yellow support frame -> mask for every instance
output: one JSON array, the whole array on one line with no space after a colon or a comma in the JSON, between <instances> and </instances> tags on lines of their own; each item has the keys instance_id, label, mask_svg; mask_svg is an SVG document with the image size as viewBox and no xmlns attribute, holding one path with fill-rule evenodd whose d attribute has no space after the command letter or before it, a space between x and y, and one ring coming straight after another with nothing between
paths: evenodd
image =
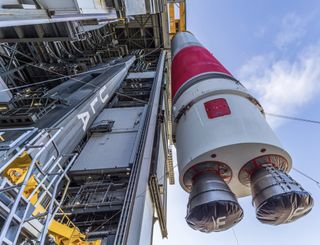
<instances>
[{"instance_id":1,"label":"yellow support frame","mask_svg":"<svg viewBox=\"0 0 320 245\"><path fill-rule=\"evenodd\" d=\"M175 13L174 7L174 3L170 3L168 4L169 6L169 13L170 29L169 27L170 33L170 37L173 37L175 35L176 31Z\"/></svg>"},{"instance_id":2,"label":"yellow support frame","mask_svg":"<svg viewBox=\"0 0 320 245\"><path fill-rule=\"evenodd\" d=\"M172 38L177 32L186 31L186 7L185 2L181 2L173 3L175 2L170 2L169 4L168 2L169 14L169 30L170 38ZM176 5L179 9L179 15L180 15L179 19L176 19L175 14L175 7Z\"/></svg>"},{"instance_id":3,"label":"yellow support frame","mask_svg":"<svg viewBox=\"0 0 320 245\"><path fill-rule=\"evenodd\" d=\"M102 240L86 241L86 235L81 233L79 229L72 222L67 216L68 215L63 215L59 221L53 219L50 224L48 230L48 234L54 238L56 244L61 245L100 245ZM16 185L22 183L24 179L32 160L29 154L25 151L12 162L1 174L8 179L11 183ZM41 187L33 194L29 201L36 207L32 215L35 216L40 214L46 212L46 207L44 207L40 204L38 204L38 195L40 191ZM25 198L28 198L39 185L33 174L28 181L23 194Z\"/></svg>"},{"instance_id":4,"label":"yellow support frame","mask_svg":"<svg viewBox=\"0 0 320 245\"><path fill-rule=\"evenodd\" d=\"M180 20L180 30L178 31L186 31L186 9L184 1L183 3L182 1L179 5L179 9L180 17L179 22Z\"/></svg>"}]
</instances>

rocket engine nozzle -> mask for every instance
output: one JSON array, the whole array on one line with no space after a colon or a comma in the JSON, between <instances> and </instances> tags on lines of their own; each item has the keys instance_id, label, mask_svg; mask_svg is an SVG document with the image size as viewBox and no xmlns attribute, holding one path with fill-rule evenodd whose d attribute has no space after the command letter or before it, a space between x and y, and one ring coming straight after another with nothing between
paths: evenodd
<instances>
[{"instance_id":1,"label":"rocket engine nozzle","mask_svg":"<svg viewBox=\"0 0 320 245\"><path fill-rule=\"evenodd\" d=\"M259 221L263 223L275 225L289 223L296 220L310 212L313 206L313 199L310 194L306 191L293 179L286 173L271 166L267 166L259 169L251 175L251 187L253 199L253 203L256 208L256 216Z\"/></svg>"},{"instance_id":2,"label":"rocket engine nozzle","mask_svg":"<svg viewBox=\"0 0 320 245\"><path fill-rule=\"evenodd\" d=\"M213 173L206 173L194 178L189 199L186 221L191 228L208 233L214 231L222 231L228 229L240 221L243 217L243 211L237 200L236 196L232 192L228 186L221 177Z\"/></svg>"}]
</instances>

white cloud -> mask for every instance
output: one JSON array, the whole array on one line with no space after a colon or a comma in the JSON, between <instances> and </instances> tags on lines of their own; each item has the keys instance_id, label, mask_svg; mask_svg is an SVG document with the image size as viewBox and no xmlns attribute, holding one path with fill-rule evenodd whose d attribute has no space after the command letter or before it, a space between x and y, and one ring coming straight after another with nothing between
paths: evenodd
<instances>
[{"instance_id":1,"label":"white cloud","mask_svg":"<svg viewBox=\"0 0 320 245\"><path fill-rule=\"evenodd\" d=\"M306 27L311 15L310 15L308 19L307 17L303 18L299 16L294 13L290 13L286 15L285 15L282 20L280 26L280 30L274 41L275 45L279 48L283 48L287 45L291 43L296 42L301 38L303 37L306 32Z\"/></svg>"},{"instance_id":2,"label":"white cloud","mask_svg":"<svg viewBox=\"0 0 320 245\"><path fill-rule=\"evenodd\" d=\"M250 59L246 64L241 67L239 74L240 80L243 81L244 85L256 95L263 106L266 112L290 115L295 115L302 107L315 98L316 95L320 94L320 42L319 44L310 46L299 53L296 59L292 63L287 59L276 59L275 55L271 54L256 56ZM273 126L278 126L282 121L270 119Z\"/></svg>"}]
</instances>

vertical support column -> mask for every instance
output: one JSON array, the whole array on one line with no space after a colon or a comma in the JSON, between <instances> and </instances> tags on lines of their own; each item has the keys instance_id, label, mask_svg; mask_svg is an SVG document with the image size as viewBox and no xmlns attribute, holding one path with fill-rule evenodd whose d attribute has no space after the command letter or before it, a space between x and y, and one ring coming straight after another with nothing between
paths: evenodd
<instances>
[{"instance_id":1,"label":"vertical support column","mask_svg":"<svg viewBox=\"0 0 320 245\"><path fill-rule=\"evenodd\" d=\"M172 38L175 34L176 32L175 17L174 3L169 3L169 12L170 28L170 37Z\"/></svg>"},{"instance_id":2,"label":"vertical support column","mask_svg":"<svg viewBox=\"0 0 320 245\"><path fill-rule=\"evenodd\" d=\"M144 213L146 203L151 202L150 195L148 198L149 191L148 185L153 145L155 138L155 133L158 117L158 110L160 102L160 97L162 86L165 59L166 55L166 51L162 51L159 60L150 100L145 125L145 130L143 138L143 146L141 149L142 153L138 162L138 171L136 180L134 183L135 187L131 201L132 205L129 211L126 228L124 232L124 238L120 244L131 244L133 245L140 244L141 235L144 219L149 217L144 217Z\"/></svg>"},{"instance_id":3,"label":"vertical support column","mask_svg":"<svg viewBox=\"0 0 320 245\"><path fill-rule=\"evenodd\" d=\"M180 27L180 31L186 31L186 7L184 2L180 2L179 7L180 18L179 20L180 24L179 25Z\"/></svg>"}]
</instances>

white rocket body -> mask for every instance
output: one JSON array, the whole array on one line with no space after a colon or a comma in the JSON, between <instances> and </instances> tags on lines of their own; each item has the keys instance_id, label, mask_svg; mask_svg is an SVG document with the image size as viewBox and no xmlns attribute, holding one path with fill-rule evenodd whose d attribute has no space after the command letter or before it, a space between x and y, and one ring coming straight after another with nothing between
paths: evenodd
<instances>
[{"instance_id":1,"label":"white rocket body","mask_svg":"<svg viewBox=\"0 0 320 245\"><path fill-rule=\"evenodd\" d=\"M286 170L291 169L291 159L289 155L282 147L279 141L266 121L258 106L249 100L249 95L242 86L237 84L231 80L218 78L216 79L210 79L200 82L186 91L175 103L173 109L173 116L175 117L184 105L187 105L192 102L194 103L186 113L179 120L175 127L177 154L179 166L180 182L184 189L187 190L191 187L186 186L183 177L186 171L194 165L200 162L211 161L221 162L227 164L232 170L232 177L228 183L232 191L239 197L251 195L250 186L242 184L238 177L241 168L249 161L262 155L269 154L274 154L282 156L287 160L286 166ZM210 118L207 110L224 111L224 106L229 108L230 112L226 115ZM222 109L217 108L221 105Z\"/></svg>"},{"instance_id":2,"label":"white rocket body","mask_svg":"<svg viewBox=\"0 0 320 245\"><path fill-rule=\"evenodd\" d=\"M267 166L272 168L276 171L287 172L291 169L292 163L291 157L284 149L265 119L261 105L248 92L219 62L214 56L199 43L191 33L187 32L177 33L172 42L172 52L173 56L172 71L172 81L174 134L176 141L177 156L180 178L180 183L184 190L191 193L188 209L187 222L195 229L207 232L227 229L242 219L242 210L235 198L249 195L253 192L251 183L253 174L258 170ZM219 207L226 201L235 205L238 214L232 213L237 217L228 221L226 217L218 217L219 210L214 212L217 217L209 217L204 223L205 209L199 217L199 210L192 213L197 212L196 218L189 222L189 213L196 207L206 204L205 210ZM226 200L218 194L219 188L212 187L205 188L198 194L193 193L192 187L204 176L202 185L206 186L204 179L208 180L208 173L218 176L229 187L229 191L225 190ZM270 193L272 180L268 185L264 186L268 191L259 190L257 194L259 201L254 200L255 204L259 203L260 207L273 197L284 193ZM306 202L305 214L310 211L313 203L309 193ZM279 224L279 218L276 214L272 216ZM215 221L215 226L210 225L210 219ZM220 213L230 214L228 210L220 211ZM204 196L211 192L210 199ZM293 220L294 218L287 217L288 220L283 223ZM292 213L297 208L302 207L292 207ZM194 201L195 197L203 201ZM289 186L286 193L291 191ZM299 185L294 181L293 185ZM303 214L299 211L299 217Z\"/></svg>"}]
</instances>

